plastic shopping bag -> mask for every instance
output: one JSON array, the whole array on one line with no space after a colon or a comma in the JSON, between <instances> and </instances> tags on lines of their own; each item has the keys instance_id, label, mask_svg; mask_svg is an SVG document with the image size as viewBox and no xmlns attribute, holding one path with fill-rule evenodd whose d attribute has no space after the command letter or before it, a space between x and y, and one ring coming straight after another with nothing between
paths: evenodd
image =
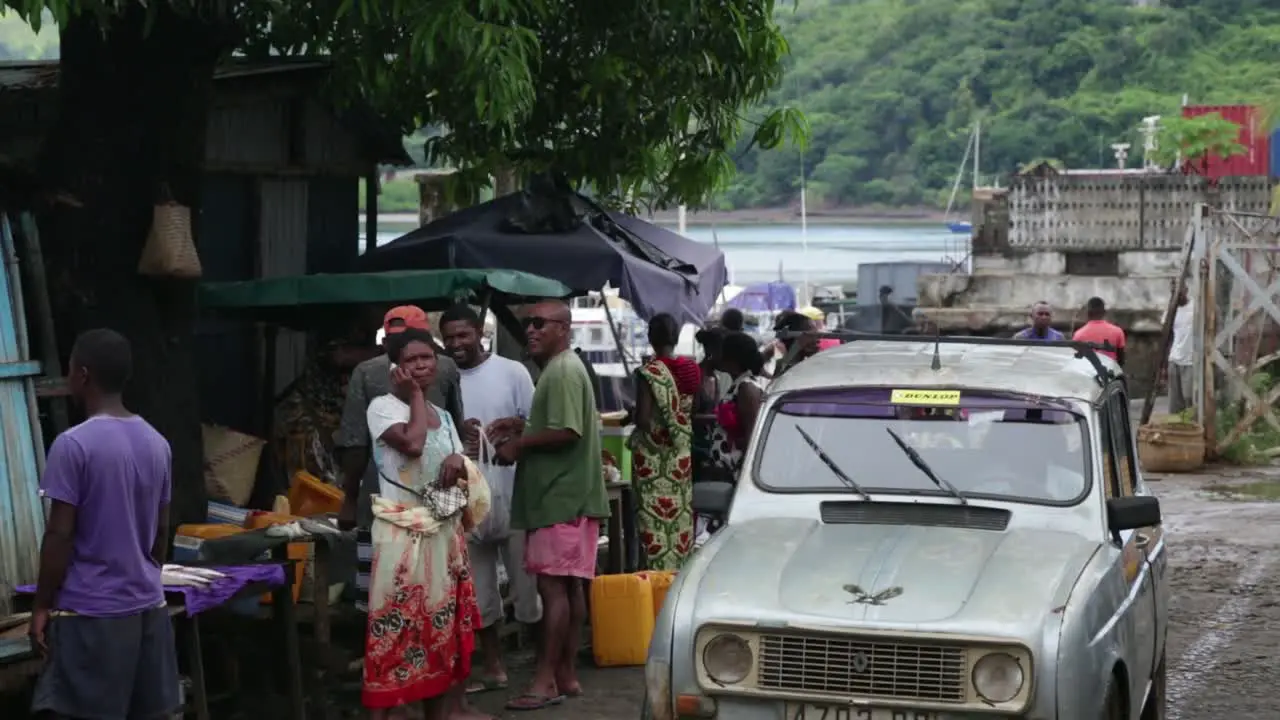
<instances>
[{"instance_id":1,"label":"plastic shopping bag","mask_svg":"<svg viewBox=\"0 0 1280 720\"><path fill-rule=\"evenodd\" d=\"M486 543L502 541L508 537L510 530L510 513L513 484L514 467L498 465L496 458L496 450L483 431L480 434L478 459L476 466L486 480L491 493L491 505L489 514L472 533L472 539L477 542Z\"/></svg>"}]
</instances>

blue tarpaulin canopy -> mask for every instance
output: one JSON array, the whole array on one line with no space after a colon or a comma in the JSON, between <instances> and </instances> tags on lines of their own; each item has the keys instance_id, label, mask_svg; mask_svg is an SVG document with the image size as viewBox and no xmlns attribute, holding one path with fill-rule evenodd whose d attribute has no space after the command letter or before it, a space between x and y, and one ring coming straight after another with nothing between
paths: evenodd
<instances>
[{"instance_id":1,"label":"blue tarpaulin canopy","mask_svg":"<svg viewBox=\"0 0 1280 720\"><path fill-rule=\"evenodd\" d=\"M744 311L755 312L763 312L789 310L795 310L797 303L797 296L794 288L784 282L776 281L774 282L757 284L746 287L738 294L728 301L727 305Z\"/></svg>"}]
</instances>

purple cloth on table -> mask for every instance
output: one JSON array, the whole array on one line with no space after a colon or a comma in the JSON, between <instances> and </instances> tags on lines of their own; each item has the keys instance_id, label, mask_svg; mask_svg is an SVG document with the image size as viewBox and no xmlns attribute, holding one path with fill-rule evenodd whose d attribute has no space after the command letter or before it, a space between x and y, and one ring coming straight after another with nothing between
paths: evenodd
<instances>
[{"instance_id":1,"label":"purple cloth on table","mask_svg":"<svg viewBox=\"0 0 1280 720\"><path fill-rule=\"evenodd\" d=\"M227 577L216 580L207 586L195 586L183 585L163 587L166 594L176 593L183 595L185 611L189 615L194 615L222 605L247 586L254 583L265 583L273 587L284 585L286 581L284 566L276 564L253 565L220 567L207 567L222 573ZM32 594L36 591L34 584L14 588L19 594Z\"/></svg>"}]
</instances>

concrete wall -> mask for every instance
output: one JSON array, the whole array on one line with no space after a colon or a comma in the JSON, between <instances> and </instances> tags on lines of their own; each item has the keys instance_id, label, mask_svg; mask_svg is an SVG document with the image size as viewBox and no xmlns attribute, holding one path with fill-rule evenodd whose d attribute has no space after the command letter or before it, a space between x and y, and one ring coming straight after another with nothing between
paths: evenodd
<instances>
[{"instance_id":1,"label":"concrete wall","mask_svg":"<svg viewBox=\"0 0 1280 720\"><path fill-rule=\"evenodd\" d=\"M1062 250L1074 251L1174 250L1182 246L1194 206L1201 202L1231 210L1264 214L1269 210L1273 181L1263 177L1225 178L1215 183L1197 176L1164 175L1015 177L1007 194L1008 222L1007 248L1016 251Z\"/></svg>"},{"instance_id":2,"label":"concrete wall","mask_svg":"<svg viewBox=\"0 0 1280 720\"><path fill-rule=\"evenodd\" d=\"M1030 305L1043 300L1055 307L1055 326L1067 333L1084 323L1083 306L1095 295L1108 302L1110 319L1125 328L1130 338L1127 365L1134 394L1146 392L1159 360L1158 342L1163 314L1169 298L1171 281L1181 267L1182 249L1196 204L1203 203L1239 212L1268 213L1274 181L1263 178L1228 178L1215 183L1195 175L1057 175L1015 178L1008 191L975 198L972 273L921 276L916 320L937 326L944 333L1007 336L1027 325ZM1221 220L1206 219L1205 231L1215 233Z\"/></svg>"}]
</instances>

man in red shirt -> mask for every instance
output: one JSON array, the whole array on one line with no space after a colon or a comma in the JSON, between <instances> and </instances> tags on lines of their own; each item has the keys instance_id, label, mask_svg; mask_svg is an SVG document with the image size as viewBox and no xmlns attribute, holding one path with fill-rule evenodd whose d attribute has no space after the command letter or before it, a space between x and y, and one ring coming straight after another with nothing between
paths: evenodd
<instances>
[{"instance_id":1,"label":"man in red shirt","mask_svg":"<svg viewBox=\"0 0 1280 720\"><path fill-rule=\"evenodd\" d=\"M1124 331L1118 326L1106 320L1106 309L1105 302L1099 297L1093 297L1088 300L1086 307L1088 321L1074 333L1073 340L1099 344L1108 343L1115 348L1114 352L1105 350L1099 351L1114 359L1120 366L1124 365L1126 341Z\"/></svg>"}]
</instances>

